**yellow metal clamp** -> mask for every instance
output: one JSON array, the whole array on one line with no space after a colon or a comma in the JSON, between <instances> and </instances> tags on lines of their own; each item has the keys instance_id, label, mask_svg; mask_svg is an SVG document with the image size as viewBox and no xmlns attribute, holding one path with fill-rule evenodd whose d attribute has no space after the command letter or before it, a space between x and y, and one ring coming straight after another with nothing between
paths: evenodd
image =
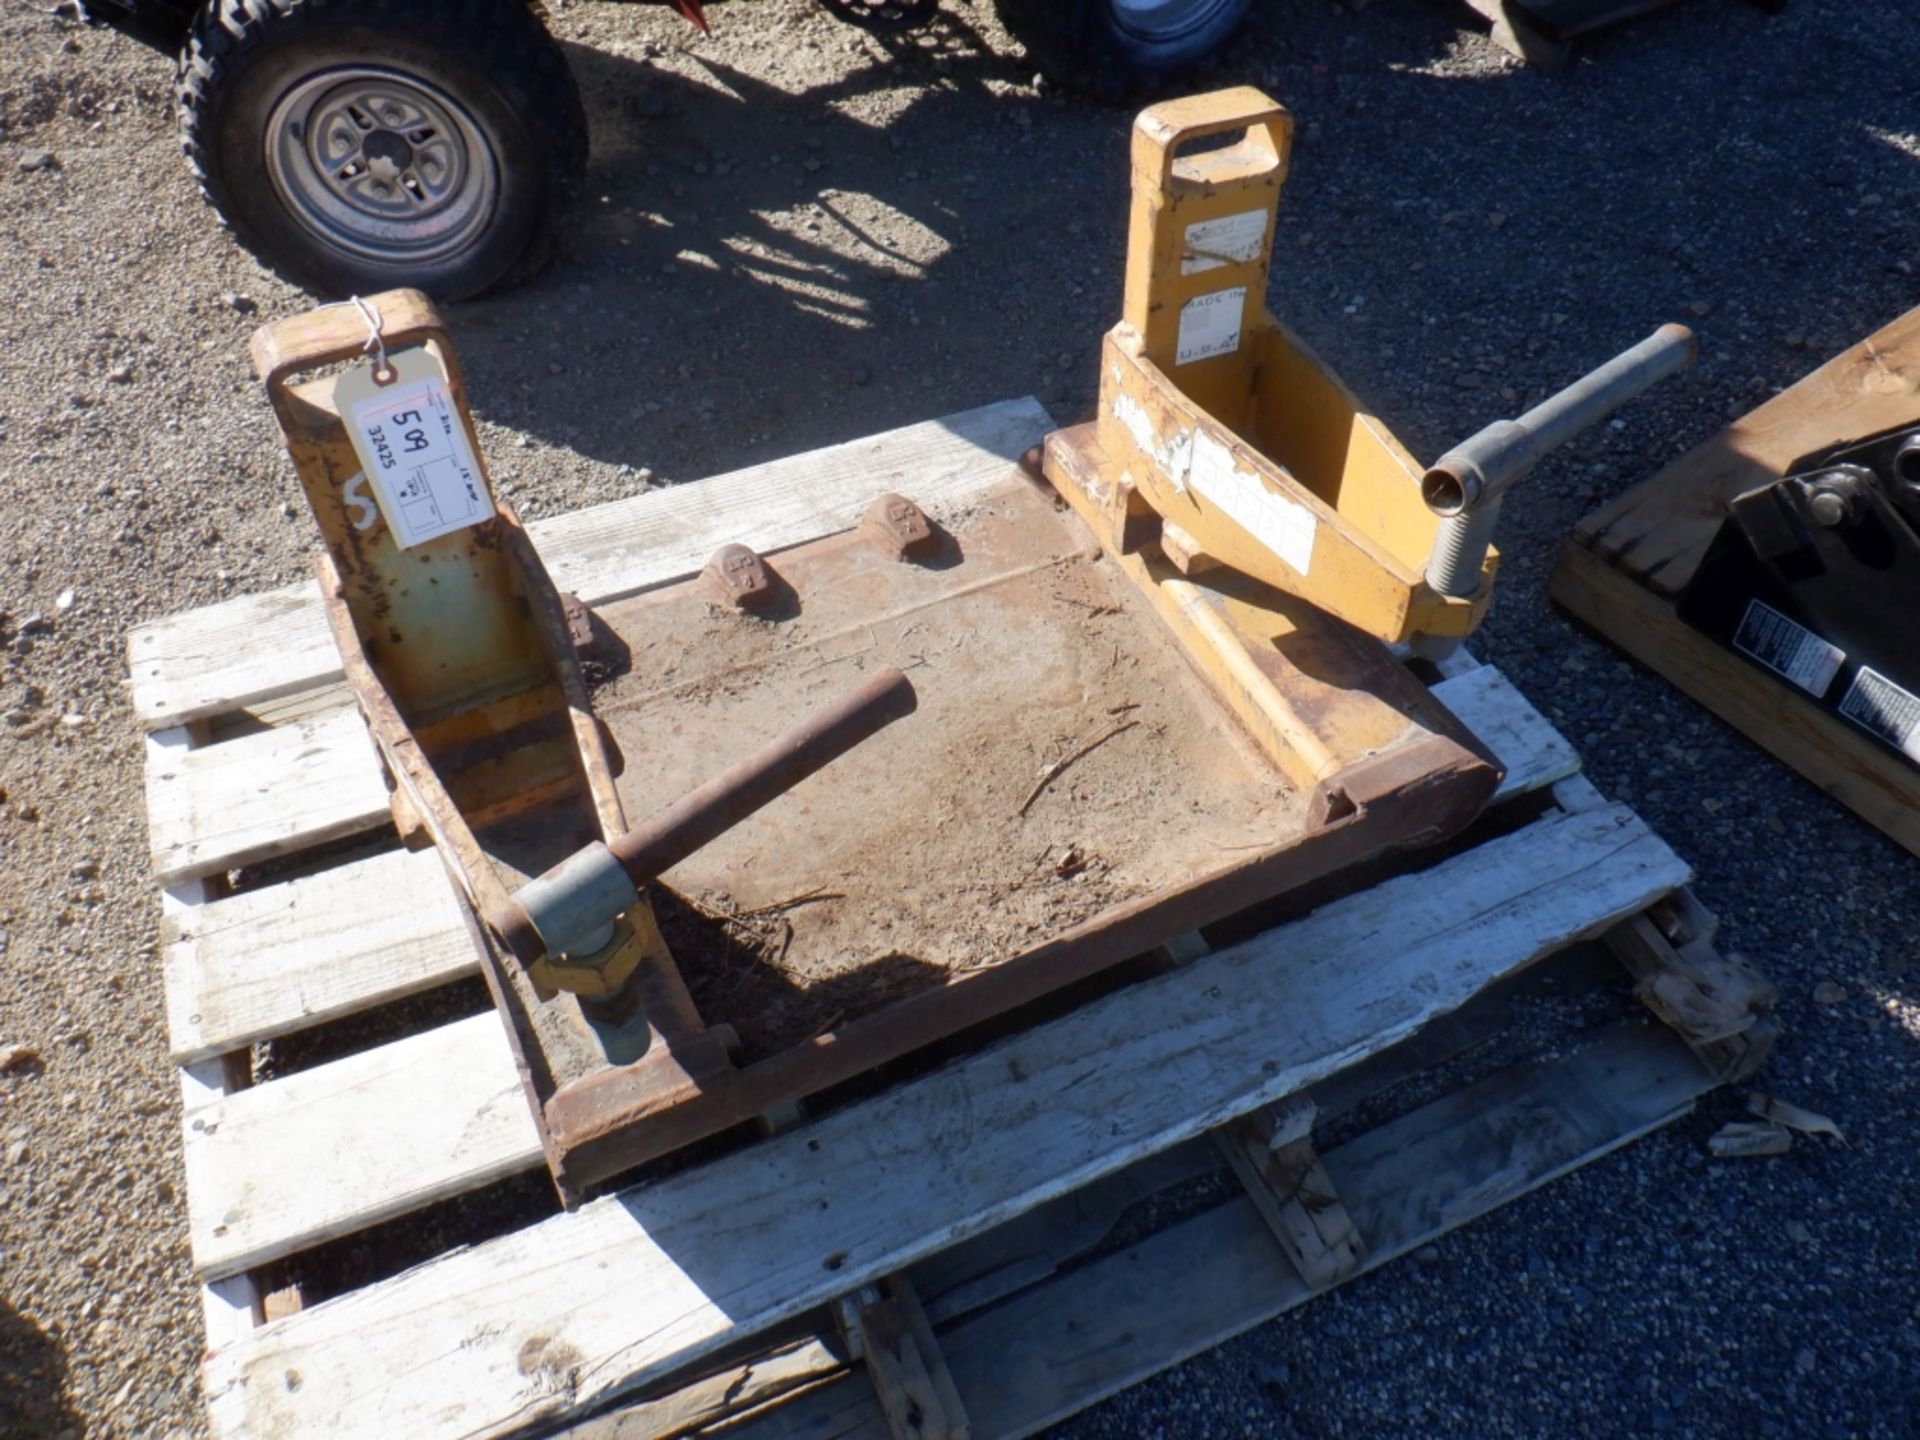
<instances>
[{"instance_id":1,"label":"yellow metal clamp","mask_svg":"<svg viewBox=\"0 0 1920 1440\"><path fill-rule=\"evenodd\" d=\"M1279 193L1288 168L1292 123L1285 109L1257 90L1244 87L1152 106L1138 118L1133 137L1133 199L1123 316L1102 346L1099 439L1112 476L1113 536L1140 533L1125 520L1152 511L1183 568L1196 562L1225 565L1296 596L1388 642L1419 633L1465 635L1484 611L1498 557L1486 554L1479 586L1468 596L1437 594L1422 577L1440 522L1420 498L1421 468L1391 433L1265 306ZM1224 145L1194 151L1193 145L1222 136L1239 137Z\"/></svg>"},{"instance_id":2,"label":"yellow metal clamp","mask_svg":"<svg viewBox=\"0 0 1920 1440\"><path fill-rule=\"evenodd\" d=\"M1202 309L1224 311L1236 333L1258 323L1262 311L1277 201L1287 171L1293 124L1286 110L1255 89L1241 88L1154 105L1139 116L1132 141L1133 193L1122 322L1141 337L1140 354L1164 370L1174 367L1184 315L1190 332L1195 323L1187 307L1198 300ZM1235 144L1189 154L1179 152L1198 141L1243 131ZM1239 304L1221 304L1213 298L1239 291ZM1228 350L1221 365L1215 370L1231 370L1233 362ZM1213 323L1224 334L1225 320Z\"/></svg>"},{"instance_id":3,"label":"yellow metal clamp","mask_svg":"<svg viewBox=\"0 0 1920 1440\"><path fill-rule=\"evenodd\" d=\"M1287 111L1260 91L1243 87L1156 105L1137 117L1132 146L1133 191L1123 317L1103 342L1097 432L1104 539L1122 552L1152 543L1183 572L1224 565L1288 593L1378 638L1442 656L1479 623L1490 600L1499 558L1490 543L1500 492L1545 453L1692 358L1691 335L1670 325L1515 421L1497 421L1424 472L1395 437L1265 306L1279 194L1288 166L1292 127ZM1194 151L1194 145L1225 135L1232 142Z\"/></svg>"}]
</instances>

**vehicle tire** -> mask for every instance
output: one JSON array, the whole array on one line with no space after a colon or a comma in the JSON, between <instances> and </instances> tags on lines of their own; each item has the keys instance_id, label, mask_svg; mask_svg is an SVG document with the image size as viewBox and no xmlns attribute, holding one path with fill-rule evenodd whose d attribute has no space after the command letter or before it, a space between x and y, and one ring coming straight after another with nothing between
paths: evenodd
<instances>
[{"instance_id":1,"label":"vehicle tire","mask_svg":"<svg viewBox=\"0 0 1920 1440\"><path fill-rule=\"evenodd\" d=\"M1024 45L1040 72L1063 86L1111 99L1129 98L1208 58L1227 42L1246 17L1252 0L995 0L1004 25Z\"/></svg>"},{"instance_id":2,"label":"vehicle tire","mask_svg":"<svg viewBox=\"0 0 1920 1440\"><path fill-rule=\"evenodd\" d=\"M196 17L181 58L177 97L184 150L206 197L242 244L289 279L328 298L414 285L441 299L459 299L534 272L549 258L559 212L586 163L586 125L577 87L559 47L522 0L211 0Z\"/></svg>"}]
</instances>

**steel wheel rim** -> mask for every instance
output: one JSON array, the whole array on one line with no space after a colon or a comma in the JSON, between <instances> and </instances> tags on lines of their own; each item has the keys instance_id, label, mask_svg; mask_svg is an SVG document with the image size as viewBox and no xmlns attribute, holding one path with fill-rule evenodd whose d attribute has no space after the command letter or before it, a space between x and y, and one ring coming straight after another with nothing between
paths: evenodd
<instances>
[{"instance_id":1,"label":"steel wheel rim","mask_svg":"<svg viewBox=\"0 0 1920 1440\"><path fill-rule=\"evenodd\" d=\"M1231 4L1234 0L1109 0L1116 23L1123 31L1142 41L1162 43L1179 39L1204 27Z\"/></svg>"},{"instance_id":2,"label":"steel wheel rim","mask_svg":"<svg viewBox=\"0 0 1920 1440\"><path fill-rule=\"evenodd\" d=\"M491 144L466 108L440 88L419 77L380 67L347 67L307 76L290 87L274 105L266 131L265 160L274 188L290 214L309 233L332 248L361 258L422 264L443 260L468 247L494 216L499 196L499 165Z\"/></svg>"}]
</instances>

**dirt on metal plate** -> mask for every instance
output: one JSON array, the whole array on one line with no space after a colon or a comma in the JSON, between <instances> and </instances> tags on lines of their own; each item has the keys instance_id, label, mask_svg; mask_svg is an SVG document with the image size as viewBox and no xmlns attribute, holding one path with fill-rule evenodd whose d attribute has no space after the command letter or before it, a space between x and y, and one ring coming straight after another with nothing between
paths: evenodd
<instances>
[{"instance_id":1,"label":"dirt on metal plate","mask_svg":"<svg viewBox=\"0 0 1920 1440\"><path fill-rule=\"evenodd\" d=\"M948 517L939 552L922 563L893 561L853 532L769 557L777 595L759 617L720 604L700 581L608 606L599 616L620 642L594 705L626 756L620 789L630 820L640 819L889 663L903 668L917 687L920 709L674 869L656 903L675 957L708 1021L734 1024L752 1056L771 1053L929 985L1008 959L1108 909L1291 838L1303 825L1304 803L1204 690L1161 623L1072 517L1017 476L960 516Z\"/></svg>"}]
</instances>

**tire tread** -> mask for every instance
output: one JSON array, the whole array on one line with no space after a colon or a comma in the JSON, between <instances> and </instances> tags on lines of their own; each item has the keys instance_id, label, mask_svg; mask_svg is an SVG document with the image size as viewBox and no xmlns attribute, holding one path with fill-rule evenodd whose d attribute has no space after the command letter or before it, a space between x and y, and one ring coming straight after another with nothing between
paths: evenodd
<instances>
[{"instance_id":1,"label":"tire tread","mask_svg":"<svg viewBox=\"0 0 1920 1440\"><path fill-rule=\"evenodd\" d=\"M212 0L197 12L179 57L175 97L182 149L197 185L224 227L245 245L249 239L230 217L228 182L215 160L212 135L223 93L264 47L295 42L303 35L359 21L373 28L395 28L412 22L429 31L460 36L461 58L497 86L513 113L537 118L528 133L557 183L555 194L520 255L500 274L442 290L441 298L460 298L529 277L551 259L564 200L585 170L589 136L578 87L562 51L531 9L519 0L280 0ZM261 259L299 282L301 267L264 254Z\"/></svg>"}]
</instances>

